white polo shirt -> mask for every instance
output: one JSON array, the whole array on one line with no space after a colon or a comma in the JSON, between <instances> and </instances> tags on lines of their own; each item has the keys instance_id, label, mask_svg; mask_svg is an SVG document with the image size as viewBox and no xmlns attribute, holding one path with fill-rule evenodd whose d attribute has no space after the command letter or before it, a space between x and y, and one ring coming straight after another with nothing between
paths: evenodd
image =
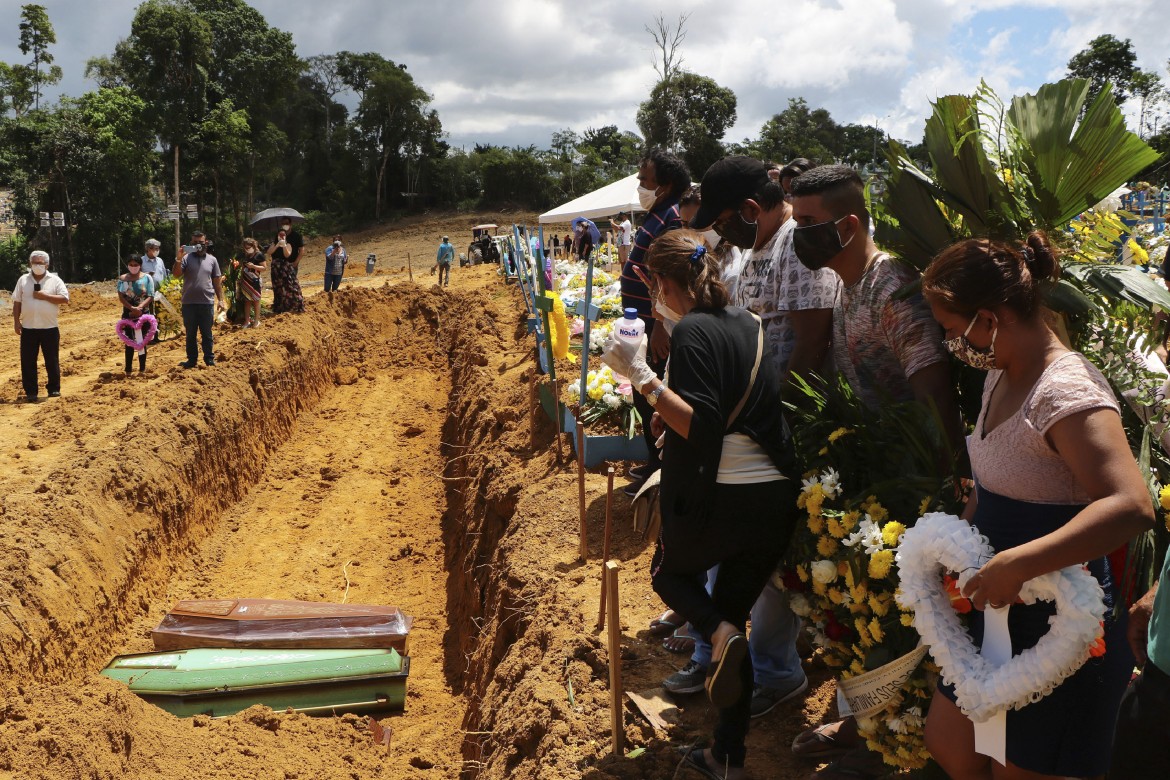
<instances>
[{"instance_id":1,"label":"white polo shirt","mask_svg":"<svg viewBox=\"0 0 1170 780\"><path fill-rule=\"evenodd\" d=\"M50 329L58 327L58 316L59 304L51 303L34 297L34 285L36 281L32 273L28 272L21 276L17 283L12 295L13 302L21 302L20 320L22 328L37 329ZM47 294L64 296L68 301L69 293L64 282L55 273L49 272L40 280L41 291Z\"/></svg>"}]
</instances>

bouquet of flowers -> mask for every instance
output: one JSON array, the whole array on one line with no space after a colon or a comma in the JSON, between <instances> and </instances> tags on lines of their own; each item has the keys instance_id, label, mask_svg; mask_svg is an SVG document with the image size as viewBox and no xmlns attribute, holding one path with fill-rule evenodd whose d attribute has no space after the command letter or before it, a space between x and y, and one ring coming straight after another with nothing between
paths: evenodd
<instances>
[{"instance_id":1,"label":"bouquet of flowers","mask_svg":"<svg viewBox=\"0 0 1170 780\"><path fill-rule=\"evenodd\" d=\"M640 416L633 404L633 391L629 382L616 383L611 368L604 366L597 370L588 372L586 386L586 396L583 400L580 396L580 385L577 381L566 384L564 399L567 404L578 406L577 418L583 424L605 419L620 425L630 439L634 436L635 427L640 421Z\"/></svg>"},{"instance_id":2,"label":"bouquet of flowers","mask_svg":"<svg viewBox=\"0 0 1170 780\"><path fill-rule=\"evenodd\" d=\"M172 314L170 310L160 302L156 305L155 310L160 338L178 334L182 330L181 307L181 300L183 283L181 278L169 275L160 286L158 290L174 308L176 314Z\"/></svg>"},{"instance_id":3,"label":"bouquet of flowers","mask_svg":"<svg viewBox=\"0 0 1170 780\"><path fill-rule=\"evenodd\" d=\"M880 753L888 764L908 769L922 766L928 757L923 740L925 715L938 673L927 657L913 655L920 642L910 612L901 611L894 597L899 583L895 557L904 532L923 513L933 510L958 512L962 502L952 478L951 457L940 422L917 403L889 403L877 410L866 409L843 381L822 391L804 384L804 405L794 409L794 436L805 473L798 501L804 521L797 526L780 578L794 612L803 617L825 664L838 670L843 683L898 661L907 664L908 677L879 711L858 715L859 728L869 747Z\"/></svg>"}]
</instances>

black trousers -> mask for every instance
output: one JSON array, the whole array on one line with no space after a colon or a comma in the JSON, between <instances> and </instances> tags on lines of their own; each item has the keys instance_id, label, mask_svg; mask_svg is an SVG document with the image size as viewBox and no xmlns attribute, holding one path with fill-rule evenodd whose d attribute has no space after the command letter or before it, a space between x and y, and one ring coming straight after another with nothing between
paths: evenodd
<instances>
[{"instance_id":1,"label":"black trousers","mask_svg":"<svg viewBox=\"0 0 1170 780\"><path fill-rule=\"evenodd\" d=\"M181 308L186 336L186 351L188 364L193 365L198 361L198 351L196 337L196 331L201 337L204 362L210 365L214 363L213 339L214 304L204 304L184 303Z\"/></svg>"},{"instance_id":2,"label":"black trousers","mask_svg":"<svg viewBox=\"0 0 1170 780\"><path fill-rule=\"evenodd\" d=\"M654 410L642 393L635 388L633 395L634 405L642 420L642 434L647 444L648 452L648 471L657 470L660 466L660 453L655 444L656 439L650 431L650 422ZM665 367L665 361L657 361L648 349L647 354L647 364L661 380ZM643 317L645 324L645 333L648 343L654 329L659 323L651 317Z\"/></svg>"},{"instance_id":3,"label":"black trousers","mask_svg":"<svg viewBox=\"0 0 1170 780\"><path fill-rule=\"evenodd\" d=\"M59 359L60 333L59 328L33 329L25 327L21 331L20 344L22 383L25 395L31 398L37 397L39 393L39 383L37 361L38 353L43 354L47 377L46 388L48 393L60 392L61 382Z\"/></svg>"},{"instance_id":4,"label":"black trousers","mask_svg":"<svg viewBox=\"0 0 1170 780\"><path fill-rule=\"evenodd\" d=\"M1132 682L1122 700L1118 714L1109 776L1110 780L1164 780L1170 776L1170 678L1152 662L1147 662L1140 676Z\"/></svg>"},{"instance_id":5,"label":"black trousers","mask_svg":"<svg viewBox=\"0 0 1170 780\"><path fill-rule=\"evenodd\" d=\"M653 588L667 606L682 615L708 642L721 621L727 621L744 631L751 608L766 584L791 537L799 511L796 505L799 485L788 479L769 482L738 485L714 484L709 513L704 517L689 516L681 520L664 508L661 531L651 568ZM749 653L740 668L741 696L733 706L719 710L713 749L718 760L727 760L731 766L742 766L746 755L745 740L748 729L754 674ZM706 593L704 573L716 563L720 564L719 574L711 594Z\"/></svg>"}]
</instances>

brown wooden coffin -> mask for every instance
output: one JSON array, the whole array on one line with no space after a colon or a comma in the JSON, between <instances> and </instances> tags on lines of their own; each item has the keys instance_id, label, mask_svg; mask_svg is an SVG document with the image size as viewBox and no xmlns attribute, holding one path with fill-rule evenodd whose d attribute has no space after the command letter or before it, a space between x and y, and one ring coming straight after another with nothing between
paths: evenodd
<instances>
[{"instance_id":1,"label":"brown wooden coffin","mask_svg":"<svg viewBox=\"0 0 1170 780\"><path fill-rule=\"evenodd\" d=\"M393 606L346 604L261 599L179 600L151 634L156 650L163 651L204 647L281 648L393 648L403 655L407 655L407 639L412 619Z\"/></svg>"}]
</instances>

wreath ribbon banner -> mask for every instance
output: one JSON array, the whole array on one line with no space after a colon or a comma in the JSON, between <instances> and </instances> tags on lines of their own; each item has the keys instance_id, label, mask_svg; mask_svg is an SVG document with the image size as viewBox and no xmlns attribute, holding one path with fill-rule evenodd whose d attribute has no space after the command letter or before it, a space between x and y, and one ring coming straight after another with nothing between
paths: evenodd
<instances>
[{"instance_id":1,"label":"wreath ribbon banner","mask_svg":"<svg viewBox=\"0 0 1170 780\"><path fill-rule=\"evenodd\" d=\"M838 704L840 717L854 716L859 718L871 716L886 709L892 700L900 694L903 686L927 654L927 646L921 645L914 650L878 668L854 677L838 679Z\"/></svg>"},{"instance_id":2,"label":"wreath ribbon banner","mask_svg":"<svg viewBox=\"0 0 1170 780\"><path fill-rule=\"evenodd\" d=\"M1009 709L1020 709L1048 695L1085 663L1105 613L1104 594L1097 580L1081 566L1070 566L1024 582L1019 599L1027 605L1042 600L1055 602L1056 614L1049 620L1050 628L1037 644L999 665L980 653L961 624L941 581L944 573L957 572L960 590L995 553L975 526L953 515L929 512L906 531L896 557L900 579L900 590L896 597L902 608L914 611L914 624L941 670L944 681L954 687L958 706L976 724Z\"/></svg>"}]
</instances>

